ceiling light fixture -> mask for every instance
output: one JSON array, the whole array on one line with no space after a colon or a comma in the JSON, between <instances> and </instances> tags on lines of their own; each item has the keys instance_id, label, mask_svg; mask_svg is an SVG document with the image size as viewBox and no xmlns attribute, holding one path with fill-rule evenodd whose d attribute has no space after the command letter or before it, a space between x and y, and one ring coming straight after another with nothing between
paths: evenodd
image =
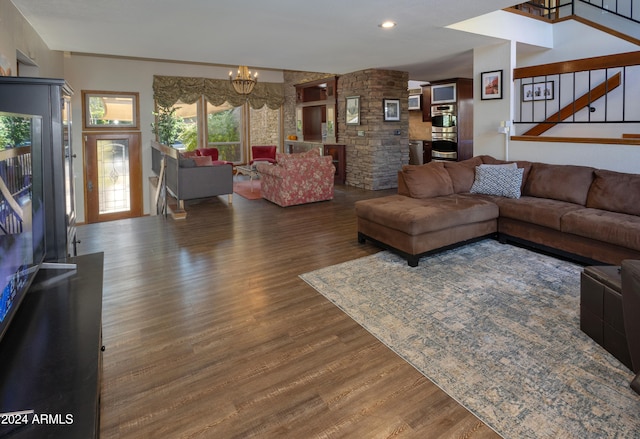
<instances>
[{"instance_id":1,"label":"ceiling light fixture","mask_svg":"<svg viewBox=\"0 0 640 439\"><path fill-rule=\"evenodd\" d=\"M389 29L392 28L396 26L396 23L392 21L385 21L378 26L385 29Z\"/></svg>"},{"instance_id":2,"label":"ceiling light fixture","mask_svg":"<svg viewBox=\"0 0 640 439\"><path fill-rule=\"evenodd\" d=\"M239 66L237 75L234 80L232 71L229 74L229 80L236 92L241 95L249 95L253 90L257 81L258 72L254 73L253 78L251 72L247 66Z\"/></svg>"}]
</instances>

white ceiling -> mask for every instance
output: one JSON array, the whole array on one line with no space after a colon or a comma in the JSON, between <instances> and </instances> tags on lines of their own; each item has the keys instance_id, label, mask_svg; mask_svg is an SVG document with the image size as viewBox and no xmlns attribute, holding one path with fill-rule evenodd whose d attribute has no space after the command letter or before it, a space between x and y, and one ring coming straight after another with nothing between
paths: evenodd
<instances>
[{"instance_id":1,"label":"white ceiling","mask_svg":"<svg viewBox=\"0 0 640 439\"><path fill-rule=\"evenodd\" d=\"M410 79L424 81L472 75L472 49L500 41L496 39L444 28L451 24L510 6L510 0L326 0L320 1L290 0L11 0L43 39L50 49L71 52L229 65L248 65L253 68L298 70L342 74L369 68L391 69L408 71ZM378 26L387 19L398 23L394 29L386 30Z\"/></svg>"}]
</instances>

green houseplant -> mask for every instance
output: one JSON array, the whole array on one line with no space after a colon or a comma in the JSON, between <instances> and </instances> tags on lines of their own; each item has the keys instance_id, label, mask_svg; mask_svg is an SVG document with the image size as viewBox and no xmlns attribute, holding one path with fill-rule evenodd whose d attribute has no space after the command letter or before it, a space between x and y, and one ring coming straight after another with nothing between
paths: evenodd
<instances>
[{"instance_id":1,"label":"green houseplant","mask_svg":"<svg viewBox=\"0 0 640 439\"><path fill-rule=\"evenodd\" d=\"M165 107L159 106L158 111L153 113L156 119L156 120L152 125L152 132L157 135L158 141L163 144L170 146L177 143L184 129L184 124L181 118L174 113L180 108L176 107Z\"/></svg>"}]
</instances>

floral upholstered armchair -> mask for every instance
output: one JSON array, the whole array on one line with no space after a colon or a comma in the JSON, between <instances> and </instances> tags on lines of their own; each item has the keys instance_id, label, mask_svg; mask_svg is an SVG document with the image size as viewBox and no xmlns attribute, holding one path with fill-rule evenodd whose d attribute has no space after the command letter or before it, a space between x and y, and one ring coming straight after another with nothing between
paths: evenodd
<instances>
[{"instance_id":1,"label":"floral upholstered armchair","mask_svg":"<svg viewBox=\"0 0 640 439\"><path fill-rule=\"evenodd\" d=\"M334 191L334 178L335 170L331 156L321 156L317 148L304 153L292 154L277 154L277 164L257 163L257 170L260 175L262 197L282 207L333 199Z\"/></svg>"}]
</instances>

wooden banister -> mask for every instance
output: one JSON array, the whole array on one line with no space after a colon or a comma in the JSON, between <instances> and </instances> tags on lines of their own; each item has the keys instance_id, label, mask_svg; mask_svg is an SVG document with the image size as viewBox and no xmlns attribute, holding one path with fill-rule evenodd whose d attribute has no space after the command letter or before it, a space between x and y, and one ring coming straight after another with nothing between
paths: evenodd
<instances>
[{"instance_id":1,"label":"wooden banister","mask_svg":"<svg viewBox=\"0 0 640 439\"><path fill-rule=\"evenodd\" d=\"M568 105L564 107L558 112L548 117L544 122L540 123L522 134L525 136L537 136L547 131L562 121L570 117L576 113L621 85L621 73L618 72L606 81L603 82Z\"/></svg>"}]
</instances>

